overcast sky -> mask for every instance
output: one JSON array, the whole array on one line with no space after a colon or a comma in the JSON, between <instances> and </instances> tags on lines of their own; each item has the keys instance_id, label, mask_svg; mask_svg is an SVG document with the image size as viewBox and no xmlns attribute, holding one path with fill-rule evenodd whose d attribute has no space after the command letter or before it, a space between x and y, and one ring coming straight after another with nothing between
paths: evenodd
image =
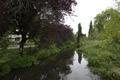
<instances>
[{"instance_id":1,"label":"overcast sky","mask_svg":"<svg viewBox=\"0 0 120 80\"><path fill-rule=\"evenodd\" d=\"M89 28L89 24L91 20L93 20L96 15L104 10L108 8L110 8L114 6L115 6L115 4L114 0L75 0L77 1L77 5L72 9L75 11L74 14L75 15L77 16L73 16L69 17L71 16L65 17L65 23L71 26L72 27L74 32L77 32L77 27L78 23L81 23L82 27L82 29L83 33L87 33Z\"/></svg>"}]
</instances>

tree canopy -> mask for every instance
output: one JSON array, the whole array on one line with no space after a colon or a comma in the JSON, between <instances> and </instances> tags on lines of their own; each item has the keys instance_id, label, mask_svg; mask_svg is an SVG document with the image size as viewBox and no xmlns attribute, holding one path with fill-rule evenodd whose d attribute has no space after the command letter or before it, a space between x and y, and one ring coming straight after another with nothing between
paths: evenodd
<instances>
[{"instance_id":1,"label":"tree canopy","mask_svg":"<svg viewBox=\"0 0 120 80\"><path fill-rule=\"evenodd\" d=\"M0 35L2 36L5 32L10 31L10 33L20 34L22 37L22 39L20 43L20 47L23 48L25 43L27 40L28 39L35 37L36 35L40 33L41 29L42 29L50 24L54 24L54 23L58 24L58 25L62 23L64 19L64 15L67 14L71 14L72 12L72 5L77 3L74 1L76 0L1 0L0 3L0 21Z\"/></svg>"},{"instance_id":2,"label":"tree canopy","mask_svg":"<svg viewBox=\"0 0 120 80\"><path fill-rule=\"evenodd\" d=\"M113 50L113 45L115 50L115 48L119 50L119 46L117 45L120 45L120 35L119 37L120 33L120 25L119 27L120 23L120 12L118 10L112 9L108 9L102 12L102 13L97 15L95 18L94 26L92 34L94 35L90 36L93 38L91 39L103 40L105 42L106 46L107 46L111 47L109 46L110 44Z\"/></svg>"}]
</instances>

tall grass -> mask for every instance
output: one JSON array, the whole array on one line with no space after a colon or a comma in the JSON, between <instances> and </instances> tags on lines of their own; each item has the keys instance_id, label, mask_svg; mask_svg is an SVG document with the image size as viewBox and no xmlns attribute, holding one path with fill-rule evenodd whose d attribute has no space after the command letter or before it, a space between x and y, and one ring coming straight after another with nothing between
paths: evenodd
<instances>
[{"instance_id":1,"label":"tall grass","mask_svg":"<svg viewBox=\"0 0 120 80\"><path fill-rule=\"evenodd\" d=\"M88 59L89 63L88 65L91 69L92 72L101 76L102 80L120 80L120 53L119 51L120 49L115 50L117 49L115 47L117 46L117 47L119 46L120 48L120 45L117 45L117 43L114 47L111 43L111 46L110 44L108 45L109 44L105 42L107 41L99 40L94 40L86 39L82 39L81 42L80 46L81 44L81 46L79 50L82 50L84 54Z\"/></svg>"}]
</instances>

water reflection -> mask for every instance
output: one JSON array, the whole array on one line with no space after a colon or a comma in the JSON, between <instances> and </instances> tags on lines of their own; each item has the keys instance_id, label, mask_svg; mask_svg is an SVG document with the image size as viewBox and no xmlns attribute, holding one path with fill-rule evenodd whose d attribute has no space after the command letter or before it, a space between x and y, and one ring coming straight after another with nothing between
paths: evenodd
<instances>
[{"instance_id":1,"label":"water reflection","mask_svg":"<svg viewBox=\"0 0 120 80\"><path fill-rule=\"evenodd\" d=\"M78 55L78 61L81 65L82 56L82 53L78 52L77 51Z\"/></svg>"},{"instance_id":2,"label":"water reflection","mask_svg":"<svg viewBox=\"0 0 120 80\"><path fill-rule=\"evenodd\" d=\"M82 56L82 54L78 54L72 50L68 50L70 51L65 51L65 52L60 54L56 56L51 57L48 59L39 64L39 65L23 69L15 70L11 72L11 73L5 76L1 79L0 80L98 80L98 78L92 79L88 74L90 73L91 74L87 66L87 62Z\"/></svg>"}]
</instances>

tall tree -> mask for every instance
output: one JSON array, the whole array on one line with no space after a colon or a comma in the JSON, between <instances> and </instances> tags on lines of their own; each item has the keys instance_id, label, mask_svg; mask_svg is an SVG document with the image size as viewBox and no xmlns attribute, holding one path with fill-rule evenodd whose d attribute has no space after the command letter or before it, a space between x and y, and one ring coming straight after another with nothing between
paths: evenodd
<instances>
[{"instance_id":1,"label":"tall tree","mask_svg":"<svg viewBox=\"0 0 120 80\"><path fill-rule=\"evenodd\" d=\"M88 37L91 37L93 32L93 25L91 20L89 27Z\"/></svg>"},{"instance_id":2,"label":"tall tree","mask_svg":"<svg viewBox=\"0 0 120 80\"><path fill-rule=\"evenodd\" d=\"M80 41L80 37L82 34L82 28L80 23L78 24L78 28L77 41L77 46L79 49L80 43L79 45Z\"/></svg>"}]
</instances>

